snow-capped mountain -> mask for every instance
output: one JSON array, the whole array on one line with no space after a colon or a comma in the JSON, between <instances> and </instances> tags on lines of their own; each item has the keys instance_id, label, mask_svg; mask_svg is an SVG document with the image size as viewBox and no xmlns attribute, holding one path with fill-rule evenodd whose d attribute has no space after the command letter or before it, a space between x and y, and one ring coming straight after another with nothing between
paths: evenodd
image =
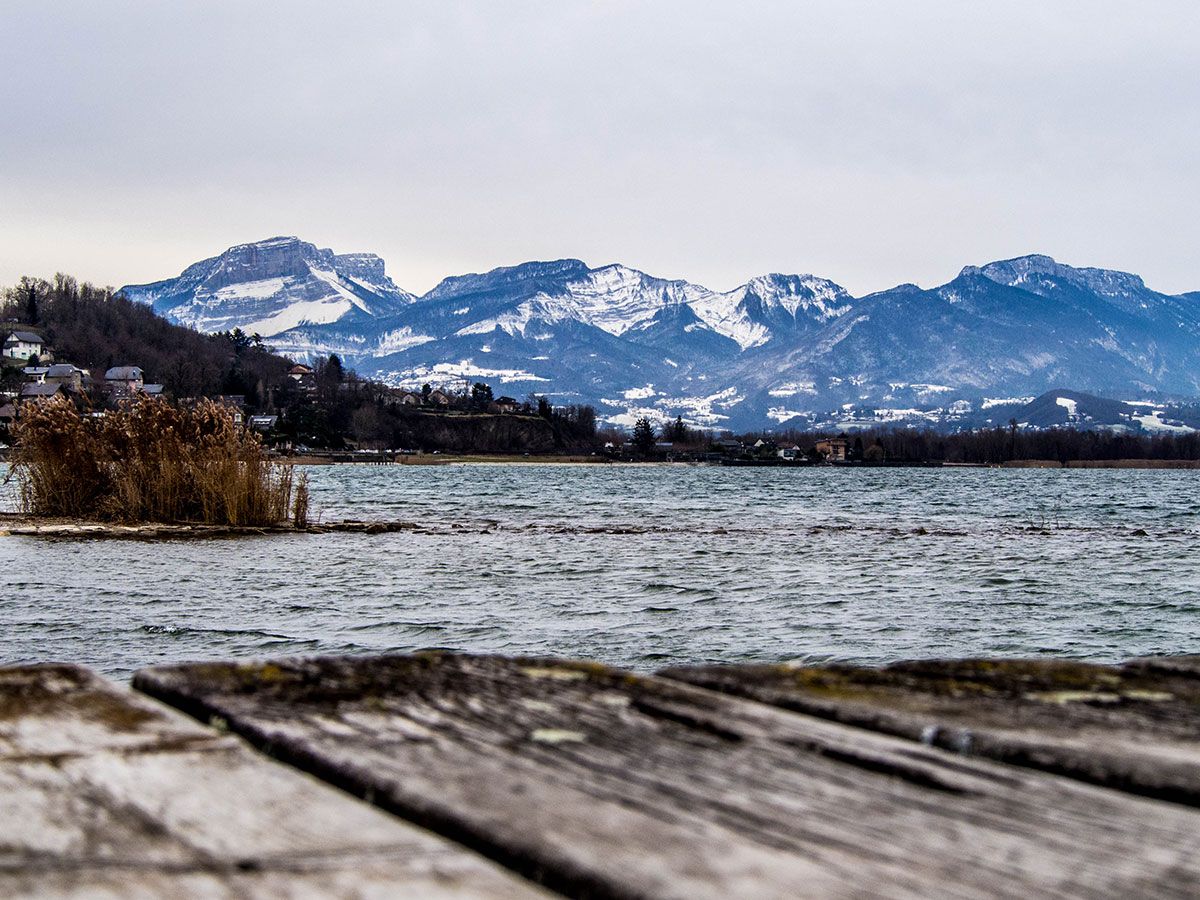
<instances>
[{"instance_id":1,"label":"snow-capped mountain","mask_svg":"<svg viewBox=\"0 0 1200 900\"><path fill-rule=\"evenodd\" d=\"M965 269L953 281L928 291L909 284L855 300L852 308L782 354L746 353L734 376L753 406L765 406L774 422L794 424L907 419L943 421L954 415L981 412L990 399L1035 395L1063 385L1106 396L1133 398L1160 395L1192 397L1200 395L1200 303L1149 291L1137 276L1097 269L1072 269L1041 255ZM830 417L828 410L839 408L844 414Z\"/></svg>"},{"instance_id":2,"label":"snow-capped mountain","mask_svg":"<svg viewBox=\"0 0 1200 900\"><path fill-rule=\"evenodd\" d=\"M398 288L386 274L382 258L370 253L335 254L293 237L280 237L232 247L217 256L192 265L176 278L145 285L131 285L120 289L131 300L146 303L171 320L209 333L239 327L244 331L270 337L305 324L325 325L352 318L361 322L398 311L416 298Z\"/></svg>"},{"instance_id":3,"label":"snow-capped mountain","mask_svg":"<svg viewBox=\"0 0 1200 900\"><path fill-rule=\"evenodd\" d=\"M809 275L770 274L758 277L728 293L704 293L691 304L694 312L707 327L736 341L743 350L767 344L775 335L793 335L810 332L818 326L838 317L849 310L852 299L845 289L829 280Z\"/></svg>"},{"instance_id":4,"label":"snow-capped mountain","mask_svg":"<svg viewBox=\"0 0 1200 900\"><path fill-rule=\"evenodd\" d=\"M592 268L577 259L535 262L447 279L419 299L398 289L384 273L382 260L368 253L339 256L289 237L237 247L189 268L177 279L124 290L174 319L209 330L238 326L270 336L270 343L294 356L336 352L360 372L400 385L461 385L470 380L490 381L504 394L548 393L558 402L590 402L610 422L625 424L640 416L676 417L707 427L842 426L878 422L983 424L1040 394L1063 385L1097 394L1134 399L1200 396L1200 294L1169 296L1150 290L1136 274L1066 266L1042 255L966 267L949 283L927 290L908 284L856 299L833 281L811 275L763 275L725 293L685 281L658 278L620 264Z\"/></svg>"}]
</instances>

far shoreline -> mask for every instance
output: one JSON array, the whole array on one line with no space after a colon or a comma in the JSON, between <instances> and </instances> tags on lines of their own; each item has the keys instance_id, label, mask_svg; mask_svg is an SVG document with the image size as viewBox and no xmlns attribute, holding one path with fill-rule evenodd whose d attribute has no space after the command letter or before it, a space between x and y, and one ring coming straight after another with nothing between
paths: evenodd
<instances>
[{"instance_id":1,"label":"far shoreline","mask_svg":"<svg viewBox=\"0 0 1200 900\"><path fill-rule=\"evenodd\" d=\"M427 453L419 455L400 455L383 463L373 458L356 459L350 454L338 453L329 455L319 454L279 458L275 461L285 464L304 466L348 465L442 466L453 465L525 465L722 468L722 463L714 461L690 460L632 460L593 456L562 454L533 455L519 454L478 454ZM922 468L939 469L1065 469L1172 470L1200 470L1200 460L1117 459L1113 460L1075 460L1029 459L1007 461L1000 463L971 463L932 461L923 463L901 462L877 464L850 462L732 466L736 468L774 468L794 470L846 469L853 470L880 470Z\"/></svg>"}]
</instances>

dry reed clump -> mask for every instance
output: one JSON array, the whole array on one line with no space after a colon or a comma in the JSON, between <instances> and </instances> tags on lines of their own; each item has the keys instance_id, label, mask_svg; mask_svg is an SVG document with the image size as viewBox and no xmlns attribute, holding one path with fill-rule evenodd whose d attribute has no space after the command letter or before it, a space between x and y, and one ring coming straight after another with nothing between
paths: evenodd
<instances>
[{"instance_id":1,"label":"dry reed clump","mask_svg":"<svg viewBox=\"0 0 1200 900\"><path fill-rule=\"evenodd\" d=\"M180 407L159 399L133 400L102 416L86 415L65 397L25 405L13 429L13 468L20 482L23 509L30 514L127 522L195 522L226 525L273 525L287 520L292 512L292 468L271 462L257 435L236 425L231 411L207 399L191 407Z\"/></svg>"},{"instance_id":2,"label":"dry reed clump","mask_svg":"<svg viewBox=\"0 0 1200 900\"><path fill-rule=\"evenodd\" d=\"M295 497L293 507L293 524L298 530L308 527L309 499L309 483L307 473L302 473L296 483L295 488Z\"/></svg>"}]
</instances>

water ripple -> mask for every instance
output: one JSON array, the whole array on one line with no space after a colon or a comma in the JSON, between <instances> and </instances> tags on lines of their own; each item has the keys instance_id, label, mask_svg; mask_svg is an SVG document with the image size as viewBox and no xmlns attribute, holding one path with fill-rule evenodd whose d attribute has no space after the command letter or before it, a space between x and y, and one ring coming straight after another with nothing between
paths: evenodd
<instances>
[{"instance_id":1,"label":"water ripple","mask_svg":"<svg viewBox=\"0 0 1200 900\"><path fill-rule=\"evenodd\" d=\"M589 657L644 670L675 663L792 660L885 662L905 657L1048 654L1107 660L1160 652L1200 652L1200 509L1192 500L1200 484L1198 472L1039 470L872 471L524 466L330 467L312 470L312 503L324 518L404 519L413 529L376 536L333 534L120 545L99 541L0 539L0 658L6 662L58 659L85 662L115 675L168 660L312 653L408 652L435 647L481 652L536 653Z\"/></svg>"}]
</instances>

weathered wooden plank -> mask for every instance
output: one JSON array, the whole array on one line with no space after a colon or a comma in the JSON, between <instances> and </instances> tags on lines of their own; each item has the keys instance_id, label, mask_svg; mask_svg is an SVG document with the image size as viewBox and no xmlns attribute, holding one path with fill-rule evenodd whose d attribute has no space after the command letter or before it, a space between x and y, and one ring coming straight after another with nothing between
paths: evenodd
<instances>
[{"instance_id":1,"label":"weathered wooden plank","mask_svg":"<svg viewBox=\"0 0 1200 900\"><path fill-rule=\"evenodd\" d=\"M591 664L427 654L410 657L338 658L165 667L138 672L134 685L205 720L214 715L267 752L484 852L562 892L606 897L993 896L1195 896L1200 888L1200 811L1109 791L1048 774L960 757L944 751L654 677L641 677Z\"/></svg>"},{"instance_id":2,"label":"weathered wooden plank","mask_svg":"<svg viewBox=\"0 0 1200 900\"><path fill-rule=\"evenodd\" d=\"M143 696L116 687L79 668L67 665L0 669L0 896L241 897L315 896L540 897L544 892L472 853L345 795L301 772L265 759L236 737L221 734Z\"/></svg>"},{"instance_id":3,"label":"weathered wooden plank","mask_svg":"<svg viewBox=\"0 0 1200 900\"><path fill-rule=\"evenodd\" d=\"M665 677L952 750L1062 774L1104 786L1191 805L1200 805L1200 668L1195 657L1136 661L1117 668L1062 660L976 660L904 662L878 669L841 665L818 667L756 666L676 668L659 673Z\"/></svg>"}]
</instances>

